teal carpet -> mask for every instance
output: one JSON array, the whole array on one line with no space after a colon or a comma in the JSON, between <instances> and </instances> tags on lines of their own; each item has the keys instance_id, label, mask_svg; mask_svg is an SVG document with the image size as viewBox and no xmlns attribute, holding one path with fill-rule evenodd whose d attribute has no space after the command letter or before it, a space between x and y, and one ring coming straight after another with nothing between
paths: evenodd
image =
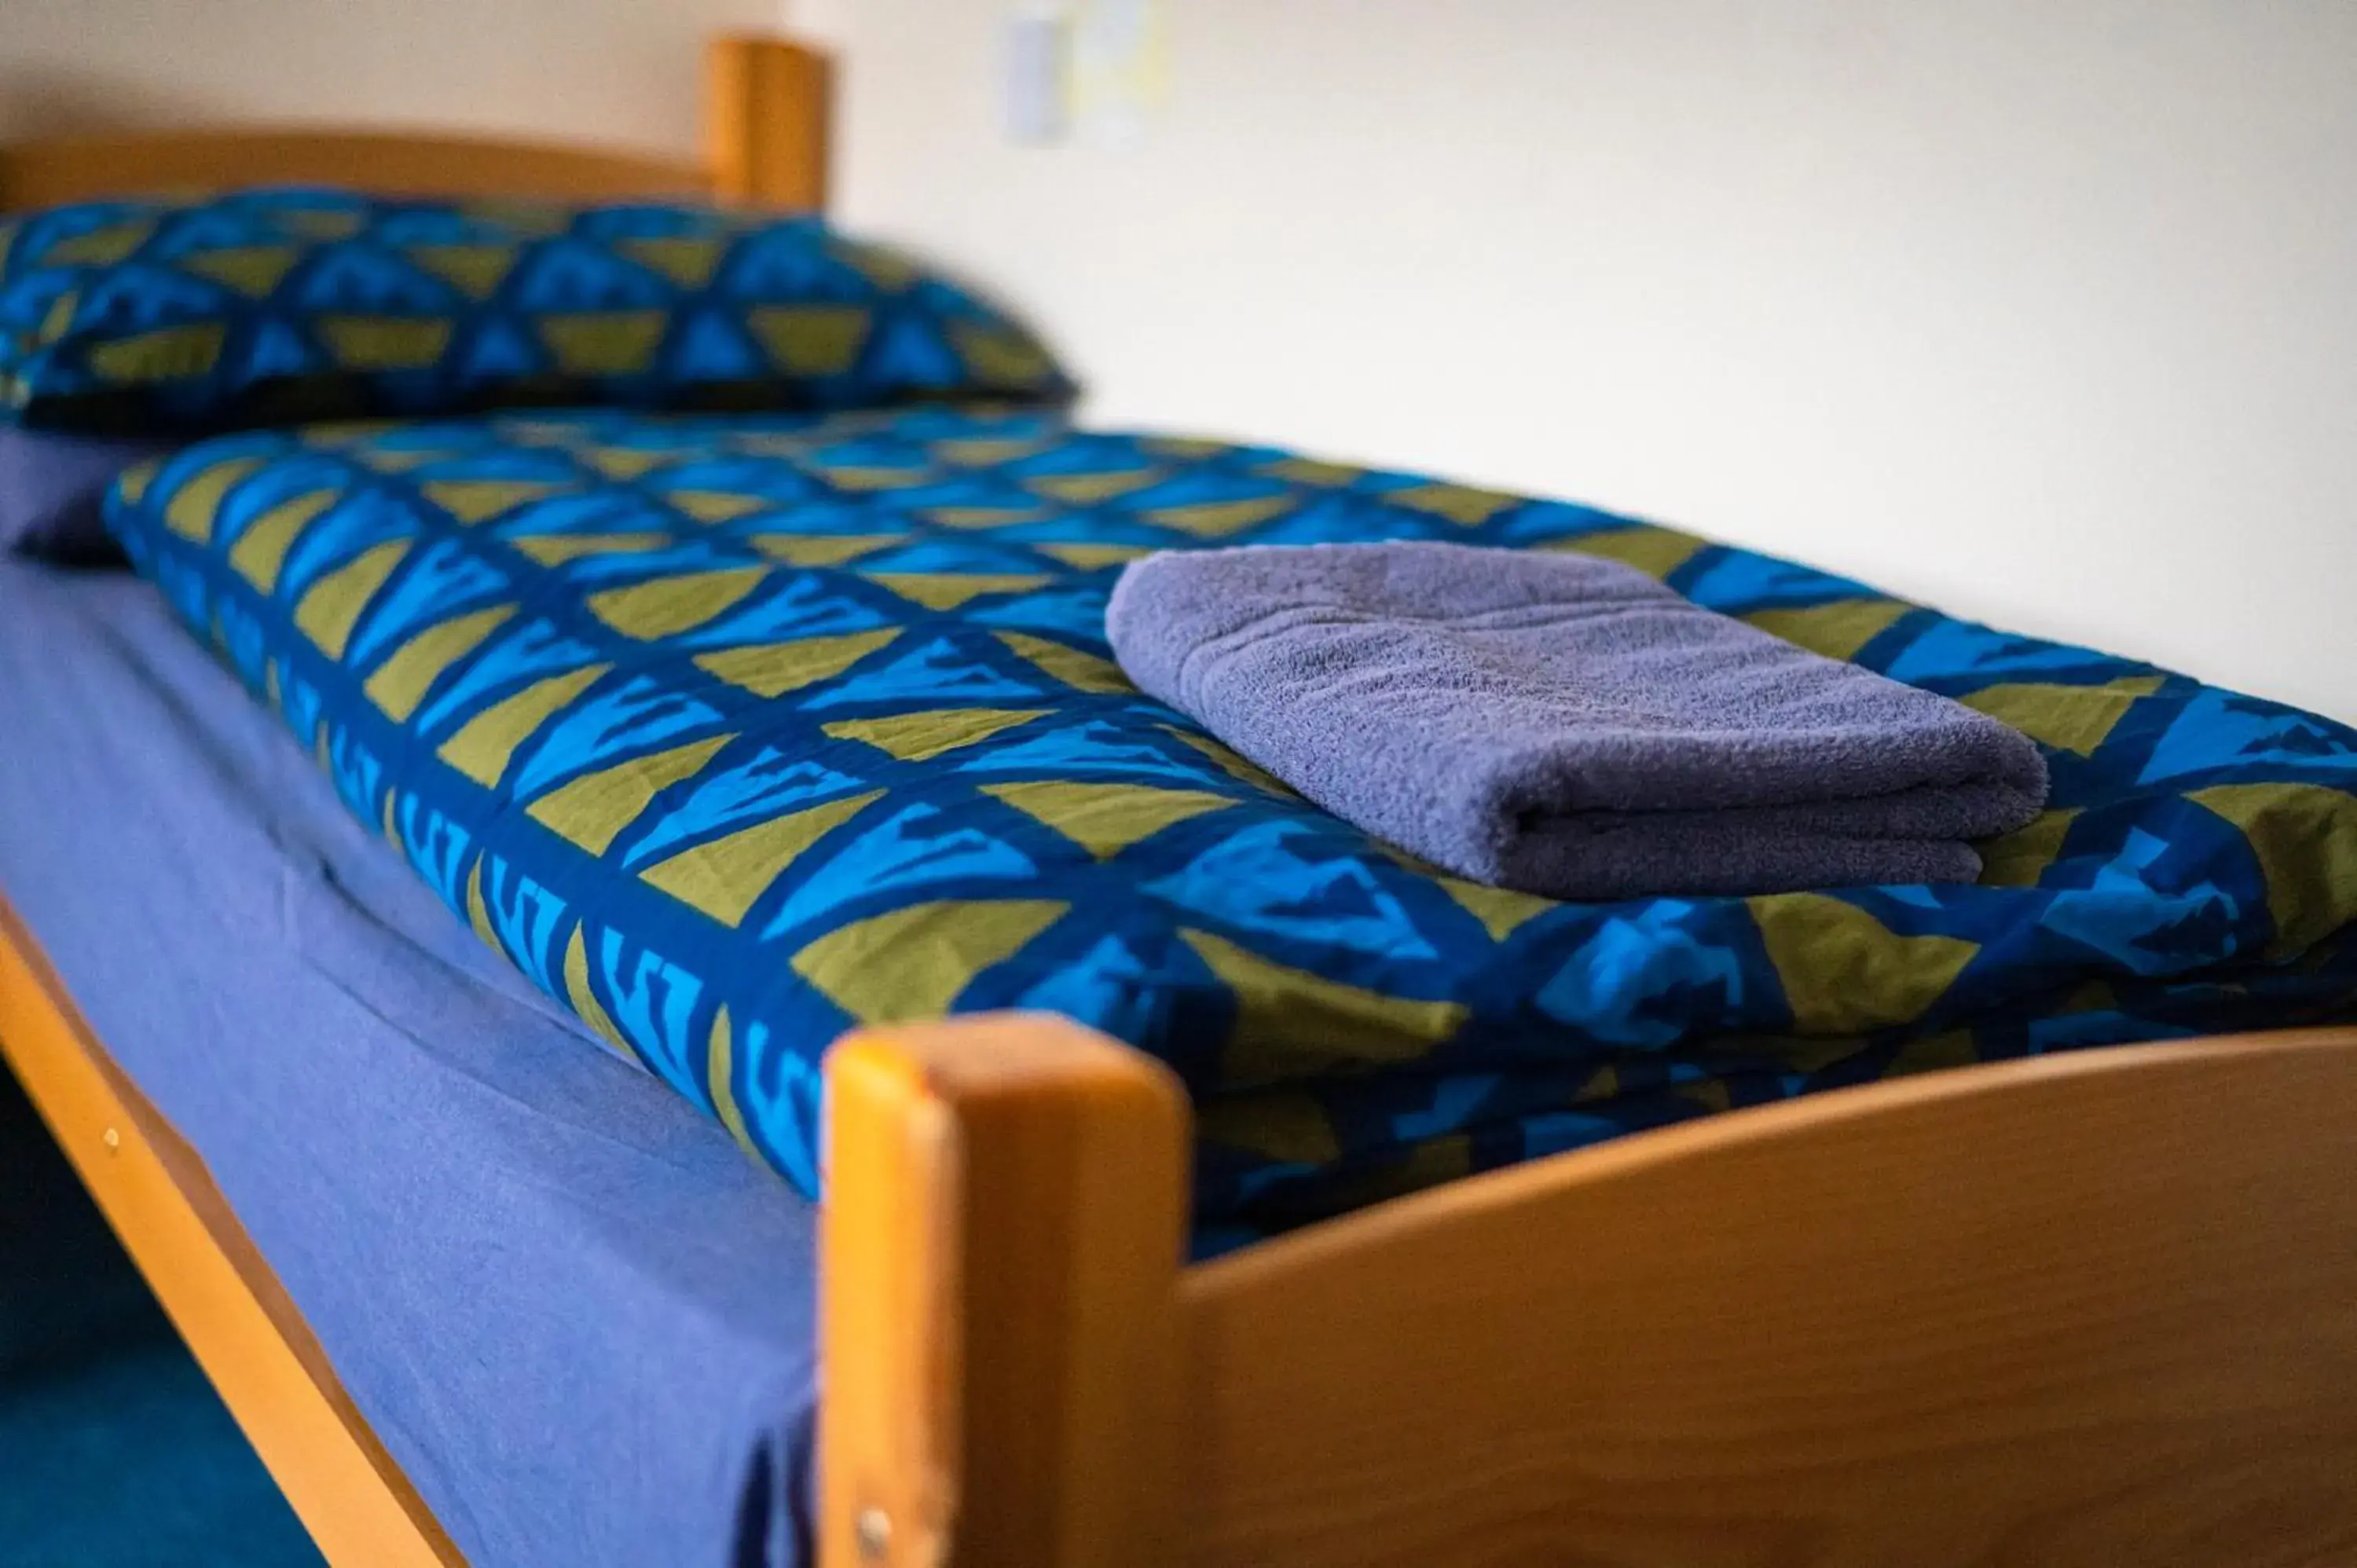
<instances>
[{"instance_id":1,"label":"teal carpet","mask_svg":"<svg viewBox=\"0 0 2357 1568\"><path fill-rule=\"evenodd\" d=\"M322 1560L190 1357L176 1340L120 1348L79 1362L19 1374L0 1389L0 1563L17 1568L318 1568Z\"/></svg>"},{"instance_id":2,"label":"teal carpet","mask_svg":"<svg viewBox=\"0 0 2357 1568\"><path fill-rule=\"evenodd\" d=\"M323 1561L147 1292L11 1079L0 1069L0 1568L322 1568Z\"/></svg>"}]
</instances>

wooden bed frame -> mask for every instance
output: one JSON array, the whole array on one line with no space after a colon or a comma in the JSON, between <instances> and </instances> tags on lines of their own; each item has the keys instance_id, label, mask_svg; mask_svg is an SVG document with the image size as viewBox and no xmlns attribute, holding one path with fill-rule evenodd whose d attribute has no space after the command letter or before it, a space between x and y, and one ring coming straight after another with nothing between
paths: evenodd
<instances>
[{"instance_id":1,"label":"wooden bed frame","mask_svg":"<svg viewBox=\"0 0 2357 1568\"><path fill-rule=\"evenodd\" d=\"M1963 1069L1718 1116L1445 1186L1195 1267L1181 1267L1189 1118L1177 1085L1149 1058L1060 1020L1003 1015L853 1036L832 1054L820 1450L821 1561L830 1568L1329 1568L1374 1563L1817 1565L2172 1564L2189 1568L2357 1562L2357 1028L2220 1038ZM423 1568L463 1560L372 1434L197 1158L111 1061L25 929L0 904L0 1047L294 1507L336 1568ZM702 165L598 150L320 131L124 138L0 147L0 208L156 185L302 177L477 194L707 191L779 206L822 205L828 72L821 56L777 39L724 38L713 47L711 150Z\"/></svg>"}]
</instances>

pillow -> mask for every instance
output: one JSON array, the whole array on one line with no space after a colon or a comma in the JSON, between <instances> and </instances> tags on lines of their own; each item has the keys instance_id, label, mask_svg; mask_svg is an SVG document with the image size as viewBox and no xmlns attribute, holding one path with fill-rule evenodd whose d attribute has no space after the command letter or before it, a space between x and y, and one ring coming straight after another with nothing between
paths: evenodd
<instances>
[{"instance_id":1,"label":"pillow","mask_svg":"<svg viewBox=\"0 0 2357 1568\"><path fill-rule=\"evenodd\" d=\"M842 238L815 218L779 218L695 204L572 205L381 199L328 189L257 189L208 197L90 202L0 219L0 417L32 426L145 435L371 414L436 414L498 406L606 402L637 407L839 409L952 397L1030 402L1069 398L1072 387L1037 339L1005 316L894 252Z\"/></svg>"},{"instance_id":2,"label":"pillow","mask_svg":"<svg viewBox=\"0 0 2357 1568\"><path fill-rule=\"evenodd\" d=\"M0 552L16 551L57 560L81 562L122 561L121 552L103 525L102 504L107 489L122 470L173 449L173 444L160 439L93 437L35 431L0 424Z\"/></svg>"}]
</instances>

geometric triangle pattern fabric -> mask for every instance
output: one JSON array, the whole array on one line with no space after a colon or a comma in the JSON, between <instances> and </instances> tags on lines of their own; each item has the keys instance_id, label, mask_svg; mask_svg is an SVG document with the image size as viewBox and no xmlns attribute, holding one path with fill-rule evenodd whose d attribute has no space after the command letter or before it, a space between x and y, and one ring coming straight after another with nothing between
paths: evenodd
<instances>
[{"instance_id":1,"label":"geometric triangle pattern fabric","mask_svg":"<svg viewBox=\"0 0 2357 1568\"><path fill-rule=\"evenodd\" d=\"M125 480L111 508L115 532L183 618L317 751L348 801L521 969L807 1189L815 1188L819 1058L859 1022L1018 1006L1058 1009L1169 1061L1202 1107L1195 1204L1206 1248L1286 1227L1429 1182L1710 1112L1947 1064L2357 1015L2357 731L2141 664L1970 625L1843 579L1608 513L1249 446L1076 429L1050 413L928 407L811 418L553 413L262 432L204 442ZM1143 550L1370 539L1444 539L1632 559L1706 608L1982 708L2039 742L2053 778L2049 812L1990 851L1981 885L1833 888L1781 897L1560 904L1455 880L1322 811L1124 680L1102 634L1103 603L1124 560ZM685 247L651 252L651 289L704 267Z\"/></svg>"},{"instance_id":2,"label":"geometric triangle pattern fabric","mask_svg":"<svg viewBox=\"0 0 2357 1568\"><path fill-rule=\"evenodd\" d=\"M0 411L19 424L124 433L189 432L349 416L449 414L505 406L590 403L643 408L850 409L957 397L1049 403L1070 399L1072 384L1027 329L949 281L881 248L840 237L813 217L780 217L691 202L569 205L385 199L331 189L255 189L190 198L90 202L0 218Z\"/></svg>"}]
</instances>

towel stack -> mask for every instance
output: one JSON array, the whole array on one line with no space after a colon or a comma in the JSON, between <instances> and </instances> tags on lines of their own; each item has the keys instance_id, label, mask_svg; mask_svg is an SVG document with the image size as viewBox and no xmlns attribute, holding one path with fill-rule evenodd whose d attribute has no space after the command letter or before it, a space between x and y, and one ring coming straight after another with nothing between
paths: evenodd
<instances>
[{"instance_id":1,"label":"towel stack","mask_svg":"<svg viewBox=\"0 0 2357 1568\"><path fill-rule=\"evenodd\" d=\"M1146 557L1125 571L1107 610L1108 637L1130 678L1331 812L1467 878L1565 899L1601 900L1677 894L1748 894L1852 885L1971 881L1981 868L1971 842L2019 828L2043 807L2048 774L2036 746L2018 732L1953 701L1820 656L1697 606L1631 568L1599 558L1424 542L1192 551Z\"/></svg>"}]
</instances>

